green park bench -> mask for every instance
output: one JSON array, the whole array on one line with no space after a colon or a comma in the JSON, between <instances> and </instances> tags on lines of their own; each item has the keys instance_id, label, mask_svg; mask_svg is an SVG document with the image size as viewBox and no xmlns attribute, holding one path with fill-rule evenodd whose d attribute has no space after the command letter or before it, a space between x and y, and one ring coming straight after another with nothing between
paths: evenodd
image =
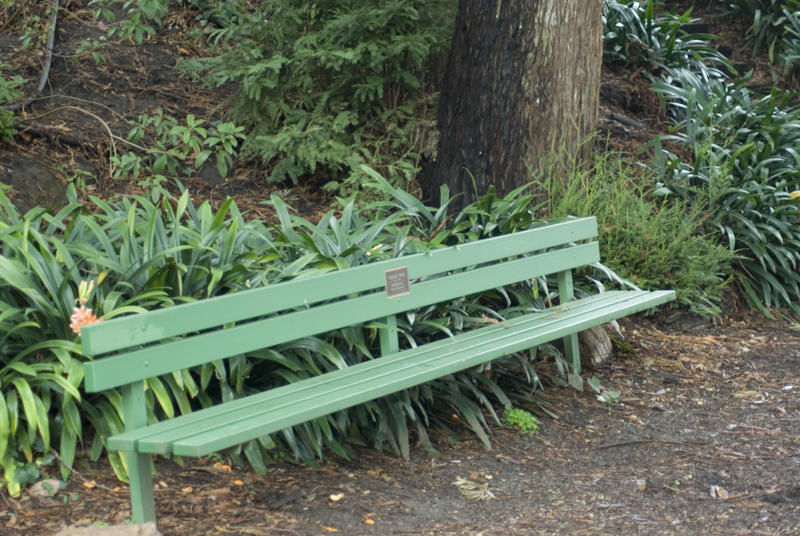
<instances>
[{"instance_id":1,"label":"green park bench","mask_svg":"<svg viewBox=\"0 0 800 536\"><path fill-rule=\"evenodd\" d=\"M565 355L577 372L580 368L577 339L579 331L673 300L674 291L612 291L574 300L572 270L599 261L596 219L576 218L543 224L530 230L336 271L84 326L82 333L83 351L94 358L85 364L85 388L88 393L121 387L126 431L107 439L107 448L123 453L129 472L133 521L141 523L156 520L150 455L203 456L407 388L557 339L564 339ZM382 326L379 335L381 356L308 379L148 425L144 385L145 379L342 328L377 320ZM529 313L410 349L400 349L395 315L421 307L551 274L557 274L560 303L550 309Z\"/></svg>"}]
</instances>

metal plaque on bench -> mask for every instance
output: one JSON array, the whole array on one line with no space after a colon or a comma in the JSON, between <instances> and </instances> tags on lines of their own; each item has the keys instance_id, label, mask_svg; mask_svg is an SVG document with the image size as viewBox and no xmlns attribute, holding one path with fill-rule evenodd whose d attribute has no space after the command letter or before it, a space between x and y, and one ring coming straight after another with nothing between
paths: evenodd
<instances>
[{"instance_id":1,"label":"metal plaque on bench","mask_svg":"<svg viewBox=\"0 0 800 536\"><path fill-rule=\"evenodd\" d=\"M410 294L410 286L409 275L407 266L401 267L385 271L385 289L387 298L393 298L405 295Z\"/></svg>"}]
</instances>

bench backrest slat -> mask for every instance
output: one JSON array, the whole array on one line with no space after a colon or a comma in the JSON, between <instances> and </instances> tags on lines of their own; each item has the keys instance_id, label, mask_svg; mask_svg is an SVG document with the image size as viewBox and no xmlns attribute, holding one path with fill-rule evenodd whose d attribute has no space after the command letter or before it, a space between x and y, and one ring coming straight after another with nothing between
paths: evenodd
<instances>
[{"instance_id":1,"label":"bench backrest slat","mask_svg":"<svg viewBox=\"0 0 800 536\"><path fill-rule=\"evenodd\" d=\"M369 264L351 269L282 283L266 287L207 299L192 303L150 312L145 315L131 315L84 327L82 331L83 352L94 356L175 336L215 327L356 293L384 287L384 271L408 265L411 278L423 278L448 271L592 238L598 234L595 217L566 220L525 231L448 248Z\"/></svg>"},{"instance_id":2,"label":"bench backrest slat","mask_svg":"<svg viewBox=\"0 0 800 536\"><path fill-rule=\"evenodd\" d=\"M391 299L382 291L290 312L217 331L199 334L170 342L100 359L85 365L85 385L87 391L92 392L216 360L379 318L543 275L582 266L598 260L599 254L597 242L591 242L486 266L411 284L411 294Z\"/></svg>"}]
</instances>

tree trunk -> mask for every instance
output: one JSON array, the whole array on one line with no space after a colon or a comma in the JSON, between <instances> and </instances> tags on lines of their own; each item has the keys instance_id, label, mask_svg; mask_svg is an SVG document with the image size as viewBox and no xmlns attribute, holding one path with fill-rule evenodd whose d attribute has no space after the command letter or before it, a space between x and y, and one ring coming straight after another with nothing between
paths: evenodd
<instances>
[{"instance_id":1,"label":"tree trunk","mask_svg":"<svg viewBox=\"0 0 800 536\"><path fill-rule=\"evenodd\" d=\"M440 134L437 158L426 169L422 186L425 199L438 201L439 186L446 183L452 193L462 194L453 207L458 210L473 200L493 185L501 195L532 180L532 171L551 170L561 176L589 148L585 138L596 128L602 49L602 0L460 0L452 47L440 100L438 122Z\"/></svg>"}]
</instances>

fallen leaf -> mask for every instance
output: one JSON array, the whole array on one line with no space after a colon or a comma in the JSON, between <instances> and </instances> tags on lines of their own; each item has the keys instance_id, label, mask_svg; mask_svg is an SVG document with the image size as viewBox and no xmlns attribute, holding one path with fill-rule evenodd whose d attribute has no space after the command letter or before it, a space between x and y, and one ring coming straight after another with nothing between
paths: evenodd
<instances>
[{"instance_id":1,"label":"fallen leaf","mask_svg":"<svg viewBox=\"0 0 800 536\"><path fill-rule=\"evenodd\" d=\"M452 484L458 487L462 494L469 499L480 500L485 500L495 498L495 496L489 489L488 483L481 484L461 477L458 477Z\"/></svg>"},{"instance_id":2,"label":"fallen leaf","mask_svg":"<svg viewBox=\"0 0 800 536\"><path fill-rule=\"evenodd\" d=\"M339 530L333 527L325 526L323 528L328 532L333 532L331 533L338 532L338 531Z\"/></svg>"},{"instance_id":3,"label":"fallen leaf","mask_svg":"<svg viewBox=\"0 0 800 536\"><path fill-rule=\"evenodd\" d=\"M97 484L96 483L93 479L92 481L85 481L83 482L83 486L88 489L92 489L96 487Z\"/></svg>"},{"instance_id":4,"label":"fallen leaf","mask_svg":"<svg viewBox=\"0 0 800 536\"><path fill-rule=\"evenodd\" d=\"M344 494L342 493L338 493L340 494L331 494L329 497L329 499L333 502L337 502L344 498Z\"/></svg>"},{"instance_id":5,"label":"fallen leaf","mask_svg":"<svg viewBox=\"0 0 800 536\"><path fill-rule=\"evenodd\" d=\"M184 493L191 493L193 492L193 488L192 486L188 486L183 488L180 490Z\"/></svg>"},{"instance_id":6,"label":"fallen leaf","mask_svg":"<svg viewBox=\"0 0 800 536\"><path fill-rule=\"evenodd\" d=\"M204 490L200 493L204 496L214 497L218 497L227 495L231 493L231 488L227 487L217 488Z\"/></svg>"}]
</instances>

